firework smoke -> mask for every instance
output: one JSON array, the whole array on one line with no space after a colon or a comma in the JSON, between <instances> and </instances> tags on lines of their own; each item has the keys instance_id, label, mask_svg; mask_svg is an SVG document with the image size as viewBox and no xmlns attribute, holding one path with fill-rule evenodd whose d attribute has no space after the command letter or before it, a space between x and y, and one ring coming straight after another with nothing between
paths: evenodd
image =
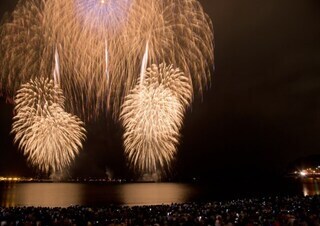
<instances>
[{"instance_id":1,"label":"firework smoke","mask_svg":"<svg viewBox=\"0 0 320 226\"><path fill-rule=\"evenodd\" d=\"M167 66L161 63L159 66L153 65L146 71L143 81L140 81L125 99L120 116L125 130L124 139L125 153L129 162L132 167L141 173L153 174L170 169L170 164L174 158L176 153L176 147L179 141L180 132L186 107L191 103L192 93L192 88L188 77L178 69L173 69L173 65Z\"/></svg>"},{"instance_id":2,"label":"firework smoke","mask_svg":"<svg viewBox=\"0 0 320 226\"><path fill-rule=\"evenodd\" d=\"M19 144L19 148L27 158L28 162L42 171L54 173L61 171L70 165L75 156L79 153L79 149L82 148L82 142L85 138L85 130L80 119L64 111L63 106L64 98L62 94L62 90L51 80L42 78L33 80L28 83L23 85L17 93L15 100L16 103L15 110L17 114L13 120L12 133L15 134L14 142Z\"/></svg>"}]
</instances>

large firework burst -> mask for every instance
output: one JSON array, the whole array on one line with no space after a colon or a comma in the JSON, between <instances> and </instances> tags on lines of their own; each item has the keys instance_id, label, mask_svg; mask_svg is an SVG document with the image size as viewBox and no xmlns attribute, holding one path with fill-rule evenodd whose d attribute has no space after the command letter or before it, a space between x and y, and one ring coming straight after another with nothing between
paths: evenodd
<instances>
[{"instance_id":1,"label":"large firework burst","mask_svg":"<svg viewBox=\"0 0 320 226\"><path fill-rule=\"evenodd\" d=\"M125 153L130 164L141 173L157 173L169 169L170 165L176 154L176 147L179 141L180 131L186 107L190 104L192 96L192 89L188 77L178 69L174 69L172 65L168 66L161 64L159 66L153 65L148 68L142 81L141 80L125 99L120 116L125 130L124 139Z\"/></svg>"},{"instance_id":2,"label":"large firework burst","mask_svg":"<svg viewBox=\"0 0 320 226\"><path fill-rule=\"evenodd\" d=\"M42 171L54 173L61 171L70 165L72 161L82 147L82 142L85 138L85 130L83 124L79 118L63 111L63 102L64 98L62 94L62 90L51 80L42 78L29 81L29 83L22 85L15 98L16 103L15 110L17 114L14 118L12 129L12 133L15 133L14 141L19 144L19 148L27 158L28 162Z\"/></svg>"},{"instance_id":3,"label":"large firework burst","mask_svg":"<svg viewBox=\"0 0 320 226\"><path fill-rule=\"evenodd\" d=\"M114 110L114 114L118 116L119 109L124 99L134 87L138 79L143 57L148 44L148 59L147 66L151 63L169 62L181 69L192 83L193 89L201 94L210 81L210 68L213 62L213 34L211 21L204 12L198 0L62 0L47 1L42 0L21 0L11 18L1 27L0 56L0 78L9 93L14 94L18 87L38 73L49 74L53 71L53 59L55 49L60 54L61 86L67 99L66 104L67 109L80 114L86 119L96 116L110 105Z\"/></svg>"}]
</instances>

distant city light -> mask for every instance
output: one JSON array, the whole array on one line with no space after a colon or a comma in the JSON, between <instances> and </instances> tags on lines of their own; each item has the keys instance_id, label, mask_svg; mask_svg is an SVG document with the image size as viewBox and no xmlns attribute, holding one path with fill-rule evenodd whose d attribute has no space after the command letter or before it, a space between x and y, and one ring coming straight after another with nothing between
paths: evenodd
<instances>
[{"instance_id":1,"label":"distant city light","mask_svg":"<svg viewBox=\"0 0 320 226\"><path fill-rule=\"evenodd\" d=\"M299 176L301 177L316 178L320 177L320 170L319 165L318 167L312 168L308 168L300 169L299 171L295 171L294 174Z\"/></svg>"},{"instance_id":2,"label":"distant city light","mask_svg":"<svg viewBox=\"0 0 320 226\"><path fill-rule=\"evenodd\" d=\"M12 182L27 181L31 181L34 179L30 178L26 178L14 177L0 177L0 182Z\"/></svg>"},{"instance_id":3,"label":"distant city light","mask_svg":"<svg viewBox=\"0 0 320 226\"><path fill-rule=\"evenodd\" d=\"M308 174L304 171L300 171L300 175L303 177L307 175Z\"/></svg>"}]
</instances>

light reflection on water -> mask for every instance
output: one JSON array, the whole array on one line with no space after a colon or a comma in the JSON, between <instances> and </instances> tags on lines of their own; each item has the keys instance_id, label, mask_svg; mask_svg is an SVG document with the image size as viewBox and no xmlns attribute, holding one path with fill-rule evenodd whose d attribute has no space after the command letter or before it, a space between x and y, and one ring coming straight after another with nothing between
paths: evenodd
<instances>
[{"instance_id":1,"label":"light reflection on water","mask_svg":"<svg viewBox=\"0 0 320 226\"><path fill-rule=\"evenodd\" d=\"M318 179L309 178L302 181L303 192L304 196L307 196L320 195L320 190L319 192L320 184L320 180Z\"/></svg>"},{"instance_id":2,"label":"light reflection on water","mask_svg":"<svg viewBox=\"0 0 320 226\"><path fill-rule=\"evenodd\" d=\"M16 206L45 206L49 207L62 206L68 206L77 204L81 203L82 195L82 184L55 183L9 183L1 187L1 206L9 207Z\"/></svg>"},{"instance_id":3,"label":"light reflection on water","mask_svg":"<svg viewBox=\"0 0 320 226\"><path fill-rule=\"evenodd\" d=\"M92 184L70 183L6 183L0 185L0 191L1 195L0 206L8 207L21 206L65 207L72 205L86 205L101 206L109 204L128 205L151 205L162 204L179 203L192 201L198 190L196 187L188 184L170 183L148 183L126 184Z\"/></svg>"},{"instance_id":4,"label":"light reflection on water","mask_svg":"<svg viewBox=\"0 0 320 226\"><path fill-rule=\"evenodd\" d=\"M270 183L272 189L275 188L274 184L277 184L276 189L268 193L268 189L258 190L265 187L260 185L256 187L245 186L241 187L240 183L232 182L231 185L223 184L208 186L198 186L194 184L172 183L139 183L117 184L91 183L0 183L0 206L10 207L19 206L67 207L72 205L103 206L111 204L120 205L154 205L161 204L180 203L198 201L226 200L259 196L278 195L280 190L282 194L297 195L320 195L320 180L312 179L307 179L301 182L280 184L274 183Z\"/></svg>"},{"instance_id":5,"label":"light reflection on water","mask_svg":"<svg viewBox=\"0 0 320 226\"><path fill-rule=\"evenodd\" d=\"M121 192L123 195L123 202L129 205L134 205L157 204L183 203L189 201L191 197L195 196L196 190L190 186L188 186L185 184L158 184L154 183L147 186L144 184L129 184L121 187ZM143 197L143 199L140 198Z\"/></svg>"}]
</instances>

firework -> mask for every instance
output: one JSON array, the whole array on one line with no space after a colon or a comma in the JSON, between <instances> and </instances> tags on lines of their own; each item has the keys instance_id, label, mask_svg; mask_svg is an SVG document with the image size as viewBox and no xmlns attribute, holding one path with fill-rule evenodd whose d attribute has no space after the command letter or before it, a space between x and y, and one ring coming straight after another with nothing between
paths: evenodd
<instances>
[{"instance_id":1,"label":"firework","mask_svg":"<svg viewBox=\"0 0 320 226\"><path fill-rule=\"evenodd\" d=\"M120 116L125 130L124 137L125 154L131 166L141 173L156 173L160 171L164 171L170 168L170 164L174 158L176 153L176 147L179 141L179 133L181 128L186 107L191 103L192 93L192 89L189 79L178 69L173 69L172 65L168 66L161 64L159 66L153 65L146 70L143 81L140 81L125 99Z\"/></svg>"},{"instance_id":2,"label":"firework","mask_svg":"<svg viewBox=\"0 0 320 226\"><path fill-rule=\"evenodd\" d=\"M43 23L45 16L43 13L44 3L40 0L32 0L28 1L20 1L15 10L10 17L6 19L0 30L1 39L0 44L0 56L1 80L5 90L9 95L13 96L20 87L21 84L25 83L31 79L35 78L38 73L44 73L51 74L51 60L50 50L52 42L50 40L50 34L45 23Z\"/></svg>"},{"instance_id":3,"label":"firework","mask_svg":"<svg viewBox=\"0 0 320 226\"><path fill-rule=\"evenodd\" d=\"M56 0L52 1L38 0L21 1L11 18L1 27L0 56L1 80L7 91L12 94L17 90L21 83L28 81L37 73L46 74L52 74L55 51L59 54L61 82L61 87L66 97L66 109L78 114L87 119L97 116L107 108L112 108L115 116L118 117L119 109L124 99L135 86L139 78L143 59L147 59L146 66L152 63L168 62L181 69L189 79L195 92L201 95L210 81L210 68L213 62L213 34L211 21L205 13L197 0L95 0ZM146 58L146 45L148 50Z\"/></svg>"},{"instance_id":4,"label":"firework","mask_svg":"<svg viewBox=\"0 0 320 226\"><path fill-rule=\"evenodd\" d=\"M47 78L41 77L22 85L21 84L21 88L17 92L15 99L16 107L15 105L15 110L18 112L25 108L34 109L36 115L42 115L46 116L48 113L48 107L55 103L62 107L64 106L64 98L62 90L56 85L55 85L53 81Z\"/></svg>"},{"instance_id":5,"label":"firework","mask_svg":"<svg viewBox=\"0 0 320 226\"><path fill-rule=\"evenodd\" d=\"M73 9L75 13L76 19L85 26L90 29L100 32L104 35L105 34L112 34L112 32L115 32L120 29L124 25L129 13L130 7L133 1L131 0L123 0L119 1L111 0L74 0L67 5L70 7L68 10Z\"/></svg>"},{"instance_id":6,"label":"firework","mask_svg":"<svg viewBox=\"0 0 320 226\"><path fill-rule=\"evenodd\" d=\"M42 171L54 173L61 171L70 165L75 156L79 153L79 149L82 148L82 142L85 138L85 130L82 121L77 117L65 112L63 108L63 104L64 98L62 94L62 90L51 80L42 78L42 77L23 85L17 94L15 100L16 104L15 109L17 113L13 120L12 133L15 134L14 142L19 144L19 148L27 158L28 162Z\"/></svg>"}]
</instances>

